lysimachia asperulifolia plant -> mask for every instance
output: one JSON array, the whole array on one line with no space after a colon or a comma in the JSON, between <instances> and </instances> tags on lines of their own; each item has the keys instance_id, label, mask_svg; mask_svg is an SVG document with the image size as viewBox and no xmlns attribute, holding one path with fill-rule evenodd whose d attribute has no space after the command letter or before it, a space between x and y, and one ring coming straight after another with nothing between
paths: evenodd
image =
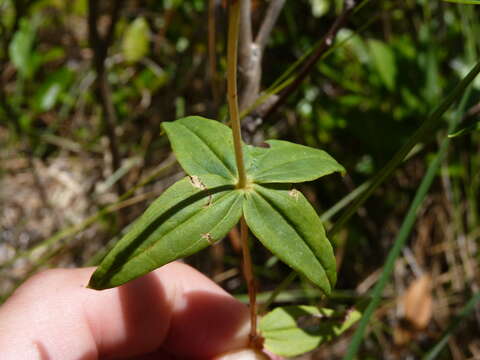
<instances>
[{"instance_id":1,"label":"lysimachia asperulifolia plant","mask_svg":"<svg viewBox=\"0 0 480 360\"><path fill-rule=\"evenodd\" d=\"M114 247L103 260L91 279L89 286L95 289L104 289L118 286L177 259L191 255L220 240L237 224L243 214L251 231L273 254L318 286L325 294L329 294L336 281L336 265L333 251L317 213L301 192L290 184L313 180L337 171L344 172L343 167L324 151L280 140L267 140L268 148L243 145L248 183L244 189L237 188L237 173L231 129L220 122L199 117L192 116L163 124L177 159L187 175L165 191L132 226L130 230Z\"/></svg>"},{"instance_id":2,"label":"lysimachia asperulifolia plant","mask_svg":"<svg viewBox=\"0 0 480 360\"><path fill-rule=\"evenodd\" d=\"M324 294L329 295L336 281L336 264L333 251L317 213L301 192L291 184L314 180L334 172L343 172L344 168L324 151L280 140L267 140L268 147L256 147L241 143L247 180L243 186L239 185L232 130L220 122L196 116L191 116L172 122L163 123L163 128L168 136L177 159L187 175L169 188L156 199L125 235L106 256L91 278L89 288L104 289L121 285L168 263L195 253L223 239L242 217L255 237L267 248L280 259L319 287ZM314 331L298 331L298 327L277 328L271 320L260 324L260 331L266 340L265 344L269 350L285 355L310 350L328 338L325 334L339 331L352 322L352 318L348 317L341 321L328 321ZM279 336L296 339L298 343L290 344L290 352L285 352L283 347L277 348L274 339ZM289 324L297 324L293 317ZM299 313L290 311L284 315Z\"/></svg>"}]
</instances>

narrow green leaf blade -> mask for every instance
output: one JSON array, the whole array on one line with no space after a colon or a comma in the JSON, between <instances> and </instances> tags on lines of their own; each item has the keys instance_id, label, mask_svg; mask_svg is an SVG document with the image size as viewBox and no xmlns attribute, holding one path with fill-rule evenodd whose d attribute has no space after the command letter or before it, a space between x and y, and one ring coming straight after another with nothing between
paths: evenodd
<instances>
[{"instance_id":1,"label":"narrow green leaf blade","mask_svg":"<svg viewBox=\"0 0 480 360\"><path fill-rule=\"evenodd\" d=\"M190 175L215 174L232 180L237 178L237 172L235 160L232 134L231 129L220 122L196 116L191 116L171 122L164 122L162 126L166 132L176 156L183 169Z\"/></svg>"},{"instance_id":2,"label":"narrow green leaf blade","mask_svg":"<svg viewBox=\"0 0 480 360\"><path fill-rule=\"evenodd\" d=\"M390 46L383 42L375 39L370 39L368 43L374 62L373 63L377 70L382 81L387 88L392 91L394 90L396 84L397 68L395 60L395 56Z\"/></svg>"},{"instance_id":3,"label":"narrow green leaf blade","mask_svg":"<svg viewBox=\"0 0 480 360\"><path fill-rule=\"evenodd\" d=\"M325 294L329 294L336 281L336 263L331 244L326 237L324 229L318 216L312 206L300 192L294 189L277 188L254 185L252 191L246 193L246 200L244 204L244 215L248 225L257 238L273 253L278 256L281 260L316 284Z\"/></svg>"},{"instance_id":4,"label":"narrow green leaf blade","mask_svg":"<svg viewBox=\"0 0 480 360\"><path fill-rule=\"evenodd\" d=\"M265 348L271 352L278 355L288 357L297 356L314 349L325 342L330 341L344 332L356 322L358 321L361 316L360 312L354 310L343 313L337 312L331 309L321 308L310 306L301 305L299 306L289 306L277 308L263 317L259 324L260 333L265 339Z\"/></svg>"},{"instance_id":5,"label":"narrow green leaf blade","mask_svg":"<svg viewBox=\"0 0 480 360\"><path fill-rule=\"evenodd\" d=\"M321 150L281 140L268 140L269 148L255 148L250 146L246 147L249 154L253 153L246 158L250 158L249 165L247 169L248 176L256 183L295 183L314 180L337 171L341 172L345 172L344 168L326 152Z\"/></svg>"},{"instance_id":6,"label":"narrow green leaf blade","mask_svg":"<svg viewBox=\"0 0 480 360\"><path fill-rule=\"evenodd\" d=\"M443 0L447 2L462 4L475 5L480 5L480 0Z\"/></svg>"},{"instance_id":7,"label":"narrow green leaf blade","mask_svg":"<svg viewBox=\"0 0 480 360\"><path fill-rule=\"evenodd\" d=\"M34 25L26 19L21 19L19 29L14 35L12 40L9 45L9 55L14 66L19 73L25 78L31 78L35 70L34 62L32 57L36 32L36 29Z\"/></svg>"},{"instance_id":8,"label":"narrow green leaf blade","mask_svg":"<svg viewBox=\"0 0 480 360\"><path fill-rule=\"evenodd\" d=\"M66 67L63 67L47 77L47 78L39 88L36 92L33 101L33 106L36 111L40 112L49 111L59 102L62 93L72 81L74 74L71 70Z\"/></svg>"},{"instance_id":9,"label":"narrow green leaf blade","mask_svg":"<svg viewBox=\"0 0 480 360\"><path fill-rule=\"evenodd\" d=\"M172 261L192 254L223 238L226 234L239 220L242 209L241 205L243 197L240 191L234 189L233 185L223 178L215 175L185 177L169 188L156 200L152 204L104 259L91 278L89 287L96 289L105 289L120 285Z\"/></svg>"}]
</instances>

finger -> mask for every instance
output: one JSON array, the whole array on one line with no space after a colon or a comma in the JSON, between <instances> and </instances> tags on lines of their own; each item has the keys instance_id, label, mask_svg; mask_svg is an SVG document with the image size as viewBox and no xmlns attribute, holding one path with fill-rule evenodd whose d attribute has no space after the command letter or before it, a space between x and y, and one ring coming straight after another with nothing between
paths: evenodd
<instances>
[{"instance_id":1,"label":"finger","mask_svg":"<svg viewBox=\"0 0 480 360\"><path fill-rule=\"evenodd\" d=\"M182 357L210 357L229 350L245 346L248 332L248 312L245 306L234 299L210 280L190 267L179 263L173 263L117 288L101 291L84 288L94 269L52 270L37 275L20 287L0 310L0 343L3 359L37 358L68 359L111 358L137 355L155 351L163 344L166 350Z\"/></svg>"}]
</instances>

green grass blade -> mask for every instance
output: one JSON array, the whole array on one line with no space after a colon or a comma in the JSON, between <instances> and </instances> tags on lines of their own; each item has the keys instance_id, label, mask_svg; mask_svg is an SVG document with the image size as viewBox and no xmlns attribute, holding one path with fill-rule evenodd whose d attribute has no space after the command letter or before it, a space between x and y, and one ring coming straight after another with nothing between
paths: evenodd
<instances>
[{"instance_id":1,"label":"green grass blade","mask_svg":"<svg viewBox=\"0 0 480 360\"><path fill-rule=\"evenodd\" d=\"M353 360L355 357L362 342L365 331L372 315L380 303L384 288L389 281L394 268L395 262L402 250L416 220L417 211L425 198L427 194L445 155L451 140L446 136L435 158L430 164L424 177L416 193L411 205L394 242L393 248L389 252L386 263L379 280L373 289L372 300L367 307L357 328L351 341L346 354L343 360ZM464 94L457 111L452 121L450 122L449 131L454 129L462 113L469 96L470 91L468 89ZM443 113L447 107L445 102L438 108L443 108ZM438 109L435 113L439 117L441 113ZM474 68L480 70L480 63ZM450 95L447 99L454 99Z\"/></svg>"},{"instance_id":2,"label":"green grass blade","mask_svg":"<svg viewBox=\"0 0 480 360\"><path fill-rule=\"evenodd\" d=\"M442 0L446 2L461 4L472 5L480 5L480 1L478 0Z\"/></svg>"},{"instance_id":3,"label":"green grass blade","mask_svg":"<svg viewBox=\"0 0 480 360\"><path fill-rule=\"evenodd\" d=\"M363 194L356 199L335 224L333 228L329 231L329 238L338 232L358 209L383 182L387 180L416 144L423 140L427 135L431 135L440 122L441 118L451 105L463 95L467 87L476 77L480 72L480 61L472 69L424 122L420 126L404 145L397 152L392 158L377 174L372 180L371 184Z\"/></svg>"}]
</instances>

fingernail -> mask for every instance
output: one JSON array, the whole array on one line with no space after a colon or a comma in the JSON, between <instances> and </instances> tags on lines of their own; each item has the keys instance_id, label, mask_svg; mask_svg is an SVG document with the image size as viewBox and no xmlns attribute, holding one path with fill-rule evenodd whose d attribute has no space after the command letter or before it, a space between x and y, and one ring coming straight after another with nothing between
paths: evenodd
<instances>
[{"instance_id":1,"label":"fingernail","mask_svg":"<svg viewBox=\"0 0 480 360\"><path fill-rule=\"evenodd\" d=\"M270 360L270 357L268 356L264 353L260 351L251 349L238 349L240 350L231 351L223 354L215 358L214 360Z\"/></svg>"}]
</instances>

